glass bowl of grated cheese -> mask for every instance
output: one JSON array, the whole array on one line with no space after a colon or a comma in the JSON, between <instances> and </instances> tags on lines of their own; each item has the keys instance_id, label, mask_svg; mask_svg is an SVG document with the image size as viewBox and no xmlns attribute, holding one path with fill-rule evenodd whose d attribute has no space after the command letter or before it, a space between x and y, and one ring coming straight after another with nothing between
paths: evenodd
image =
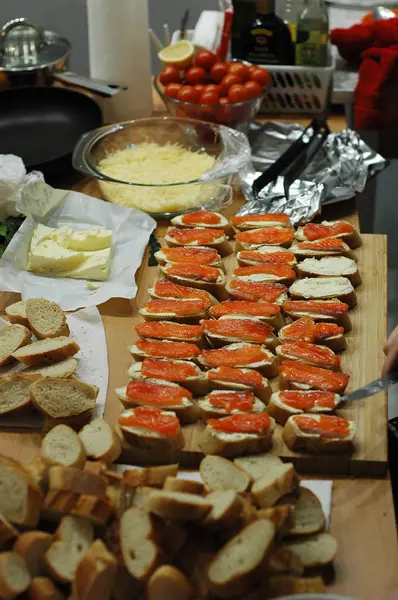
<instances>
[{"instance_id":1,"label":"glass bowl of grated cheese","mask_svg":"<svg viewBox=\"0 0 398 600\"><path fill-rule=\"evenodd\" d=\"M244 166L250 158L250 149L246 136L226 127L191 119L167 117L155 117L125 122L103 127L83 135L75 147L73 158L73 167L85 175L96 179L103 199L124 206L144 211L156 218L167 218L201 207L213 210L223 210L232 200L232 188L228 185L232 174Z\"/></svg>"}]
</instances>

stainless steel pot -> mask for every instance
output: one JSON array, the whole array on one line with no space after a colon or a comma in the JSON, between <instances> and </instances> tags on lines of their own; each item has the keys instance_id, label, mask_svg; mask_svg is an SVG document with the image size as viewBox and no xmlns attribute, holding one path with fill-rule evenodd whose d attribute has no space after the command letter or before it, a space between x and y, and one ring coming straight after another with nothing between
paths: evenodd
<instances>
[{"instance_id":1,"label":"stainless steel pot","mask_svg":"<svg viewBox=\"0 0 398 600\"><path fill-rule=\"evenodd\" d=\"M55 81L59 81L69 86L78 86L105 97L113 96L127 87L111 83L80 76L68 70L68 62L71 49L70 42L65 38L51 31L45 30L34 22L24 18L16 18L6 23L0 30L0 89L20 87L50 85Z\"/></svg>"}]
</instances>

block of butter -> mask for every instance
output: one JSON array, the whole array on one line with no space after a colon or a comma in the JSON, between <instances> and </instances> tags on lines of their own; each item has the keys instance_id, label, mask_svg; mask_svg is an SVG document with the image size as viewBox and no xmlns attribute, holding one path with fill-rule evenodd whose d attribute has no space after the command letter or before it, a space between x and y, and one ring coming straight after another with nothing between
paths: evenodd
<instances>
[{"instance_id":1,"label":"block of butter","mask_svg":"<svg viewBox=\"0 0 398 600\"><path fill-rule=\"evenodd\" d=\"M31 240L28 262L26 269L31 272L58 277L104 281L108 278L111 261L112 231L98 228L92 228L82 231L77 231L65 226L58 228L53 228L39 224L35 230Z\"/></svg>"}]
</instances>

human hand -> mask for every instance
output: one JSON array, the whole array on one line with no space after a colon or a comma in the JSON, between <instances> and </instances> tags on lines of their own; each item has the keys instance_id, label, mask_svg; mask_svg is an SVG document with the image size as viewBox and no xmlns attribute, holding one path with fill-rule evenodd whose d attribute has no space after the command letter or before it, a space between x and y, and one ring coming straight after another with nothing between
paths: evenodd
<instances>
[{"instance_id":1,"label":"human hand","mask_svg":"<svg viewBox=\"0 0 398 600\"><path fill-rule=\"evenodd\" d=\"M382 375L383 375L391 371L398 370L398 326L396 326L388 338L383 348L383 350L386 356L383 367L382 371Z\"/></svg>"}]
</instances>

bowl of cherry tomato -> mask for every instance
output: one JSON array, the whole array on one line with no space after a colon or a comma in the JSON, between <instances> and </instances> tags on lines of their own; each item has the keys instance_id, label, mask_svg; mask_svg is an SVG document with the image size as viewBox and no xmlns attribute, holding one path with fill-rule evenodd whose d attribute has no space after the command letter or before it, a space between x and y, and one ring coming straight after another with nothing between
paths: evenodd
<instances>
[{"instance_id":1,"label":"bowl of cherry tomato","mask_svg":"<svg viewBox=\"0 0 398 600\"><path fill-rule=\"evenodd\" d=\"M270 73L261 67L245 62L232 61L226 62L219 61L214 53L206 50L199 50L193 57L191 63L182 69L172 64L165 65L155 78L154 83L156 90L162 98L168 110L173 116L193 118L236 127L248 122L255 117L259 110L262 100L272 81Z\"/></svg>"}]
</instances>

